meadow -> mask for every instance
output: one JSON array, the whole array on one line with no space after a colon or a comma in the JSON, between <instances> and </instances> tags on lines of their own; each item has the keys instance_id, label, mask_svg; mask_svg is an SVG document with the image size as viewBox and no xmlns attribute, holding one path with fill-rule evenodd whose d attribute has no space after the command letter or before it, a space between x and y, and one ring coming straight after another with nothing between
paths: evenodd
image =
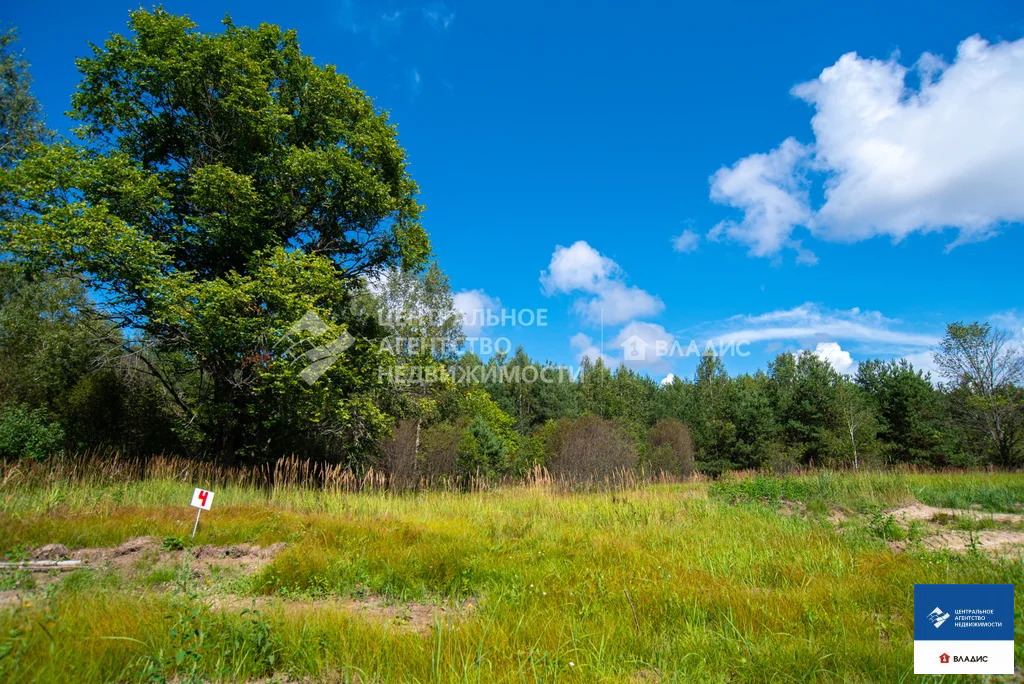
<instances>
[{"instance_id":1,"label":"meadow","mask_svg":"<svg viewBox=\"0 0 1024 684\"><path fill-rule=\"evenodd\" d=\"M969 509L979 517L1022 512L1024 475L999 473L809 473L788 477L753 476L572 490L541 478L531 485L398 493L368 486L359 491L289 482L268 487L245 481L205 483L171 467L141 478L43 476L7 469L0 503L0 547L8 560L24 560L45 543L93 550L86 568L58 574L7 573L0 578L0 680L7 681L414 681L806 681L913 682L913 584L918 583L1024 583L1024 559L1020 547L999 552L935 550L920 542L927 534L884 513L910 504ZM196 483L216 490L215 504L189 541L195 511L187 506ZM242 544L274 551L264 557ZM1024 642L1018 629L1017 662Z\"/></svg>"}]
</instances>

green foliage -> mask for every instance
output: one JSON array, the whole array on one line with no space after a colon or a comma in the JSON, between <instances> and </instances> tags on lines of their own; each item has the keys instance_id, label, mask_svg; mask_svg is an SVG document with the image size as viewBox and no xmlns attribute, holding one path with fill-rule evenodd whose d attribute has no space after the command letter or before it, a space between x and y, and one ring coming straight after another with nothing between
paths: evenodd
<instances>
[{"instance_id":1,"label":"green foliage","mask_svg":"<svg viewBox=\"0 0 1024 684\"><path fill-rule=\"evenodd\" d=\"M20 158L32 143L46 137L47 133L42 121L42 113L38 102L31 92L31 77L28 64L16 49L17 33L14 29L9 29L0 35L0 168L7 168ZM6 202L0 211L6 212Z\"/></svg>"},{"instance_id":2,"label":"green foliage","mask_svg":"<svg viewBox=\"0 0 1024 684\"><path fill-rule=\"evenodd\" d=\"M267 24L202 33L191 20L159 9L131 11L127 34L112 36L76 62L81 78L71 101L76 140L53 139L45 129L13 31L0 36L0 242L0 386L8 425L5 454L41 454L41 450L107 447L138 455L168 450L229 460L268 461L290 453L364 469L372 462L413 487L421 475L451 478L522 476L537 465L601 473L635 465L682 475L690 472L690 440L696 468L713 477L732 469L762 469L781 474L802 466L850 468L876 464L1020 466L1024 461L1024 353L1013 336L979 322L950 324L935 359L948 384L939 388L907 362L864 361L854 382L811 352L781 353L762 374L730 376L721 358L705 354L692 377L663 385L623 364L613 370L601 359L584 359L576 379L564 367L532 359L522 347L486 358L457 353L465 339L447 278L431 257L418 194L394 125L346 76L302 53L296 33ZM589 429L609 454L578 444L568 461L564 445ZM662 438L666 419L686 424L686 440Z\"/></svg>"},{"instance_id":3,"label":"green foliage","mask_svg":"<svg viewBox=\"0 0 1024 684\"><path fill-rule=\"evenodd\" d=\"M943 464L953 457L952 428L943 410L941 395L922 371L915 371L909 363L902 361L867 361L859 365L856 381L878 417L880 439L888 462L927 464Z\"/></svg>"},{"instance_id":4,"label":"green foliage","mask_svg":"<svg viewBox=\"0 0 1024 684\"><path fill-rule=\"evenodd\" d=\"M362 278L396 265L415 272L424 264L430 245L418 219L422 210L393 126L346 77L302 54L295 33L265 24L253 29L227 23L223 33L200 33L189 19L159 10L131 12L130 35L114 35L77 64L83 80L74 94L71 112L81 144L34 145L25 159L0 177L0 190L13 197L14 217L0 228L0 238L20 264L79 278L98 296L93 305L105 321L138 337L131 350L161 386L183 442L206 452L255 458L301 450L352 462L364 456L390 422L376 398L384 389L377 372L395 361L375 344L382 331L366 316L354 315L350 304L363 287ZM328 325L315 344L328 344L344 333L364 339L328 371L329 378L309 389L298 376L303 366L282 358L280 345L289 327L310 310Z\"/></svg>"},{"instance_id":5,"label":"green foliage","mask_svg":"<svg viewBox=\"0 0 1024 684\"><path fill-rule=\"evenodd\" d=\"M968 437L980 441L992 460L1002 467L1016 467L1024 463L1024 372L1024 350L1009 331L994 330L988 323L956 323L950 324L935 356L936 363L950 383L951 407L963 425Z\"/></svg>"},{"instance_id":6,"label":"green foliage","mask_svg":"<svg viewBox=\"0 0 1024 684\"><path fill-rule=\"evenodd\" d=\"M22 458L41 459L60 452L63 448L64 434L61 426L41 409L31 409L24 405L16 404L2 404L0 408L0 459L17 459Z\"/></svg>"},{"instance_id":7,"label":"green foliage","mask_svg":"<svg viewBox=\"0 0 1024 684\"><path fill-rule=\"evenodd\" d=\"M175 535L168 535L163 538L161 548L165 551L174 551L183 550L188 544L188 540L183 537Z\"/></svg>"},{"instance_id":8,"label":"green foliage","mask_svg":"<svg viewBox=\"0 0 1024 684\"><path fill-rule=\"evenodd\" d=\"M688 427L679 421L669 418L663 418L653 425L648 435L649 447L646 456L646 464L651 473L666 473L678 477L687 477L694 471L694 444Z\"/></svg>"}]
</instances>

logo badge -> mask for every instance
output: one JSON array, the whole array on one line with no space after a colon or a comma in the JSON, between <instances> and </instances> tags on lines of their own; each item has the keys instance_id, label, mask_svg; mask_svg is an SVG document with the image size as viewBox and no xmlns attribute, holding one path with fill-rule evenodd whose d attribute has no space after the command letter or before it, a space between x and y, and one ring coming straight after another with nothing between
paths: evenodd
<instances>
[{"instance_id":1,"label":"logo badge","mask_svg":"<svg viewBox=\"0 0 1024 684\"><path fill-rule=\"evenodd\" d=\"M914 674L1013 674L1014 670L1014 587L1010 584L919 584L914 586Z\"/></svg>"}]
</instances>

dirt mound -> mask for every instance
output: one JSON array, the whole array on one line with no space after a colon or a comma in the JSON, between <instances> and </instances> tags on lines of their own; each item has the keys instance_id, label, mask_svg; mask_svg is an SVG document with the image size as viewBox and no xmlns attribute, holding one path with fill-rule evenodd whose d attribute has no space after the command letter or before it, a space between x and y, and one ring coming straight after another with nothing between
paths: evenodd
<instances>
[{"instance_id":1,"label":"dirt mound","mask_svg":"<svg viewBox=\"0 0 1024 684\"><path fill-rule=\"evenodd\" d=\"M973 541L970 531L944 530L924 538L920 542L922 548L934 551L943 550L960 553L973 549L998 555L1012 557L1020 557L1024 552L1024 532L1009 530L987 530L973 533ZM909 547L908 541L889 542L890 548L897 551L906 551Z\"/></svg>"},{"instance_id":2,"label":"dirt mound","mask_svg":"<svg viewBox=\"0 0 1024 684\"><path fill-rule=\"evenodd\" d=\"M1024 515L1011 513L989 513L974 509L959 509L934 507L919 503L916 503L888 511L895 519L905 522L915 520L929 521L946 518L961 518L991 520L996 523L1003 524L1014 524L1024 522Z\"/></svg>"},{"instance_id":3,"label":"dirt mound","mask_svg":"<svg viewBox=\"0 0 1024 684\"><path fill-rule=\"evenodd\" d=\"M126 541L114 549L110 554L114 557L119 557L133 555L137 555L148 550L159 550L159 545L157 541L154 537L145 536L131 539Z\"/></svg>"},{"instance_id":4,"label":"dirt mound","mask_svg":"<svg viewBox=\"0 0 1024 684\"><path fill-rule=\"evenodd\" d=\"M235 567L245 569L256 566L272 558L287 546L281 542L273 544L264 548L254 544L243 544L222 546L206 545L191 549L175 550L166 550L158 538L149 535L130 539L115 547L99 547L70 550L62 544L48 544L35 549L31 554L32 560L54 560L71 559L82 560L91 566L107 566L119 569L126 569L146 560L162 564L180 563L188 558L199 561L199 573L212 567Z\"/></svg>"},{"instance_id":5,"label":"dirt mound","mask_svg":"<svg viewBox=\"0 0 1024 684\"><path fill-rule=\"evenodd\" d=\"M261 611L279 610L291 613L299 613L324 610L331 611L343 611L374 621L386 624L398 630L425 634L429 632L438 621L448 624L466 617L476 609L476 599L470 599L458 605L414 602L394 603L381 596L370 596L361 598L287 599L276 597L247 597L235 595L222 595L208 597L208 604L215 610L238 611L254 608Z\"/></svg>"},{"instance_id":6,"label":"dirt mound","mask_svg":"<svg viewBox=\"0 0 1024 684\"><path fill-rule=\"evenodd\" d=\"M47 544L33 550L30 555L30 560L61 560L68 559L72 556L70 551L64 544Z\"/></svg>"}]
</instances>

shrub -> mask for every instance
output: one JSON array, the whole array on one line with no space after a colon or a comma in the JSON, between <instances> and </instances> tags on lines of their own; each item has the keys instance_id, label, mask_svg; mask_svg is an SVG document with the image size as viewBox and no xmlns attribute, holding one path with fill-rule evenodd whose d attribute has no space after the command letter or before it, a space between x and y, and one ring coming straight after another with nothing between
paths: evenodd
<instances>
[{"instance_id":1,"label":"shrub","mask_svg":"<svg viewBox=\"0 0 1024 684\"><path fill-rule=\"evenodd\" d=\"M459 474L465 478L478 475L490 477L503 474L507 468L508 442L485 420L478 416L471 419L468 424L461 432L458 444L457 462Z\"/></svg>"},{"instance_id":2,"label":"shrub","mask_svg":"<svg viewBox=\"0 0 1024 684\"><path fill-rule=\"evenodd\" d=\"M623 470L635 468L637 461L636 445L617 422L588 414L574 421L563 419L556 423L547 467L552 476L584 480L605 478Z\"/></svg>"},{"instance_id":3,"label":"shrub","mask_svg":"<svg viewBox=\"0 0 1024 684\"><path fill-rule=\"evenodd\" d=\"M422 430L420 438L419 467L423 476L429 479L453 478L458 475L457 464L459 441L460 437L458 429L450 423L438 423Z\"/></svg>"},{"instance_id":4,"label":"shrub","mask_svg":"<svg viewBox=\"0 0 1024 684\"><path fill-rule=\"evenodd\" d=\"M689 476L694 471L694 443L687 425L673 418L663 418L655 423L648 434L648 448L647 465L652 473L662 472L679 477Z\"/></svg>"},{"instance_id":5,"label":"shrub","mask_svg":"<svg viewBox=\"0 0 1024 684\"><path fill-rule=\"evenodd\" d=\"M398 422L390 435L381 440L379 448L380 455L378 461L378 466L390 476L392 486L399 489L406 489L415 487L419 478L417 459L417 434L419 430L418 421L413 419L407 419Z\"/></svg>"},{"instance_id":6,"label":"shrub","mask_svg":"<svg viewBox=\"0 0 1024 684\"><path fill-rule=\"evenodd\" d=\"M18 404L0 405L0 459L14 459L25 458L42 459L49 455L61 452L64 440L64 431L58 423L52 421L47 413L40 409L34 409Z\"/></svg>"}]
</instances>

